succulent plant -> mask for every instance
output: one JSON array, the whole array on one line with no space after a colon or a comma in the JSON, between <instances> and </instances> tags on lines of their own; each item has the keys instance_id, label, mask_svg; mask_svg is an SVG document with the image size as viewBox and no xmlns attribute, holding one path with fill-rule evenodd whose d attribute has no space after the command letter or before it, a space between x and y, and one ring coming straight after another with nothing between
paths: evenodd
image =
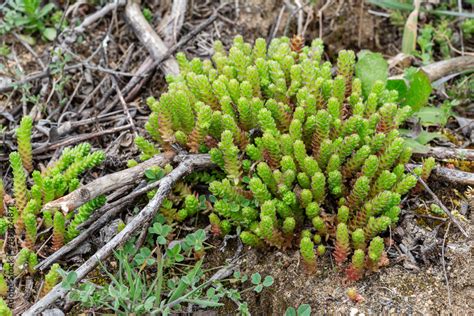
<instances>
[{"instance_id":1,"label":"succulent plant","mask_svg":"<svg viewBox=\"0 0 474 316\"><path fill-rule=\"evenodd\" d=\"M65 237L66 240L69 241L75 238L79 233L77 226L84 222L89 218L93 211L99 208L105 204L106 200L105 196L100 196L86 203L77 209L75 214L73 218L67 227ZM56 214L55 216L55 224L56 222ZM54 244L54 239L53 242Z\"/></svg>"},{"instance_id":2,"label":"succulent plant","mask_svg":"<svg viewBox=\"0 0 474 316\"><path fill-rule=\"evenodd\" d=\"M53 225L53 234L52 247L54 251L56 251L61 248L64 244L66 230L65 225L65 220L64 216L60 211L56 211L54 214Z\"/></svg>"},{"instance_id":3,"label":"succulent plant","mask_svg":"<svg viewBox=\"0 0 474 316\"><path fill-rule=\"evenodd\" d=\"M0 299L0 315L5 316L12 316L13 314L12 312L5 301L1 298Z\"/></svg>"},{"instance_id":4,"label":"succulent plant","mask_svg":"<svg viewBox=\"0 0 474 316\"><path fill-rule=\"evenodd\" d=\"M176 56L182 73L166 77L170 87L158 100L152 97L146 101L152 112L146 127L152 141L137 139L137 144L142 150L144 160L160 149L171 150L176 144L192 153L208 152L212 160L226 177L209 182L209 189L214 197L209 217L213 234L224 235L236 226L242 228L241 239L247 246L260 247L265 244L281 248L291 244L294 233L311 226L317 231L318 254L325 251L324 242L335 246L332 253L338 265L343 265L352 254L351 268L355 276L361 274L360 262L369 241L368 258L381 254L376 237L398 222L401 196L408 193L416 184L416 176L405 174L404 165L410 160L411 150L400 136L398 129L411 112L409 107L397 107L398 92L387 90L382 82L376 82L369 91L362 92L362 82L354 76L355 54L351 51L340 51L334 77L331 63L323 61L324 46L321 40L315 39L310 46L294 45L285 37L275 39L267 46L263 39L257 39L253 47L238 36L227 54L220 43L215 43L216 50L211 63L197 59L190 61L181 52ZM300 249L304 261L313 264L316 253L311 235L300 238ZM173 218L183 220L192 214L187 203L178 202ZM418 173L427 178L434 165L430 159Z\"/></svg>"},{"instance_id":5,"label":"succulent plant","mask_svg":"<svg viewBox=\"0 0 474 316\"><path fill-rule=\"evenodd\" d=\"M24 116L21 120L18 128L16 132L17 139L18 145L18 151L21 157L22 162L24 167L28 172L32 172L33 170L32 152L31 137L33 122L32 118L29 116Z\"/></svg>"},{"instance_id":6,"label":"succulent plant","mask_svg":"<svg viewBox=\"0 0 474 316\"><path fill-rule=\"evenodd\" d=\"M58 270L60 269L60 265L56 263L51 266L49 272L45 275L45 279L44 283L40 296L42 297L49 293L54 286L59 283L60 277Z\"/></svg>"}]
</instances>

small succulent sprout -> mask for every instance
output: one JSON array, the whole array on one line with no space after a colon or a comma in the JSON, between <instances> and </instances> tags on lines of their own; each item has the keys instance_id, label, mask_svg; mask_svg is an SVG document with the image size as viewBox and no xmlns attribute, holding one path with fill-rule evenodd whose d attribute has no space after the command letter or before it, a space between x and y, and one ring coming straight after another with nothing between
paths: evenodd
<instances>
[{"instance_id":1,"label":"small succulent sprout","mask_svg":"<svg viewBox=\"0 0 474 316\"><path fill-rule=\"evenodd\" d=\"M320 209L319 205L315 202L312 202L308 204L305 209L306 216L310 219L311 219L319 215L320 213Z\"/></svg>"},{"instance_id":2,"label":"small succulent sprout","mask_svg":"<svg viewBox=\"0 0 474 316\"><path fill-rule=\"evenodd\" d=\"M393 192L403 195L407 193L413 188L416 186L418 179L413 175L410 174L405 176L399 182L394 185Z\"/></svg>"},{"instance_id":3,"label":"small succulent sprout","mask_svg":"<svg viewBox=\"0 0 474 316\"><path fill-rule=\"evenodd\" d=\"M248 231L243 231L240 235L240 239L241 239L243 244L248 246L256 248L264 246L263 245L262 240L257 236L253 233Z\"/></svg>"},{"instance_id":4,"label":"small succulent sprout","mask_svg":"<svg viewBox=\"0 0 474 316\"><path fill-rule=\"evenodd\" d=\"M312 238L312 234L310 230L309 229L305 229L301 231L301 233L300 238L304 238L306 237L311 239Z\"/></svg>"},{"instance_id":5,"label":"small succulent sprout","mask_svg":"<svg viewBox=\"0 0 474 316\"><path fill-rule=\"evenodd\" d=\"M290 236L292 235L294 231L296 226L296 222L294 218L292 217L287 217L283 222L282 229L283 233L288 236Z\"/></svg>"},{"instance_id":6,"label":"small succulent sprout","mask_svg":"<svg viewBox=\"0 0 474 316\"><path fill-rule=\"evenodd\" d=\"M8 219L4 217L2 218L0 218L0 239L5 235L8 229L9 225Z\"/></svg>"},{"instance_id":7,"label":"small succulent sprout","mask_svg":"<svg viewBox=\"0 0 474 316\"><path fill-rule=\"evenodd\" d=\"M9 157L13 175L13 191L15 199L15 203L16 207L20 213L25 208L28 201L27 197L28 193L26 182L27 176L23 167L19 153L15 152L12 152ZM19 230L21 230L23 226L22 221L19 225Z\"/></svg>"},{"instance_id":8,"label":"small succulent sprout","mask_svg":"<svg viewBox=\"0 0 474 316\"><path fill-rule=\"evenodd\" d=\"M106 159L104 151L97 151L92 153L91 153L81 159L79 159L74 162L64 171L63 176L64 180L66 184L73 179L78 177L82 173L87 170L91 169L100 164Z\"/></svg>"},{"instance_id":9,"label":"small succulent sprout","mask_svg":"<svg viewBox=\"0 0 474 316\"><path fill-rule=\"evenodd\" d=\"M221 137L221 141L219 144L219 148L222 153L222 155L224 162L224 169L228 176L234 183L238 183L240 181L241 171L241 165L240 161L238 157L238 148L234 145L232 132L227 130L222 133Z\"/></svg>"},{"instance_id":10,"label":"small succulent sprout","mask_svg":"<svg viewBox=\"0 0 474 316\"><path fill-rule=\"evenodd\" d=\"M32 251L34 247L36 242L37 234L37 227L36 216L31 212L26 212L22 214L25 228L25 240L24 245Z\"/></svg>"},{"instance_id":11,"label":"small succulent sprout","mask_svg":"<svg viewBox=\"0 0 474 316\"><path fill-rule=\"evenodd\" d=\"M362 168L362 174L368 178L369 180L373 178L375 175L378 169L379 165L379 159L378 157L374 155L370 155L366 160Z\"/></svg>"},{"instance_id":12,"label":"small succulent sprout","mask_svg":"<svg viewBox=\"0 0 474 316\"><path fill-rule=\"evenodd\" d=\"M314 273L316 269L316 256L314 248L314 244L311 240L311 239L307 237L303 237L300 242L300 251L303 261L305 265L305 268L308 273Z\"/></svg>"},{"instance_id":13,"label":"small succulent sprout","mask_svg":"<svg viewBox=\"0 0 474 316\"><path fill-rule=\"evenodd\" d=\"M340 197L343 193L344 189L342 181L342 176L341 172L336 170L337 171L331 171L328 176L328 187L331 194L336 197Z\"/></svg>"},{"instance_id":14,"label":"small succulent sprout","mask_svg":"<svg viewBox=\"0 0 474 316\"><path fill-rule=\"evenodd\" d=\"M69 241L75 238L79 233L77 226L85 222L89 218L93 211L103 206L106 202L105 196L100 196L89 201L77 209L77 211L67 228L66 235L66 240ZM54 244L54 237L53 242ZM55 216L56 219L56 213Z\"/></svg>"},{"instance_id":15,"label":"small succulent sprout","mask_svg":"<svg viewBox=\"0 0 474 316\"><path fill-rule=\"evenodd\" d=\"M349 209L347 206L343 205L344 206L339 207L337 214L337 218L339 223L347 223L350 214Z\"/></svg>"},{"instance_id":16,"label":"small succulent sprout","mask_svg":"<svg viewBox=\"0 0 474 316\"><path fill-rule=\"evenodd\" d=\"M187 210L185 209L181 209L176 213L175 218L178 222L181 222L185 220L188 216L189 215Z\"/></svg>"},{"instance_id":17,"label":"small succulent sprout","mask_svg":"<svg viewBox=\"0 0 474 316\"><path fill-rule=\"evenodd\" d=\"M28 248L24 248L20 250L20 251L17 255L14 264L13 268L13 272L14 276L19 276L22 272L27 271L29 258L31 252Z\"/></svg>"},{"instance_id":18,"label":"small succulent sprout","mask_svg":"<svg viewBox=\"0 0 474 316\"><path fill-rule=\"evenodd\" d=\"M262 204L266 201L270 199L271 199L271 195L268 189L262 181L262 180L256 177L254 177L250 179L249 186L250 189L259 203Z\"/></svg>"},{"instance_id":19,"label":"small succulent sprout","mask_svg":"<svg viewBox=\"0 0 474 316\"><path fill-rule=\"evenodd\" d=\"M432 171L435 167L436 163L435 159L432 157L430 157L423 160L423 165L422 169L421 178L426 181L429 177Z\"/></svg>"},{"instance_id":20,"label":"small succulent sprout","mask_svg":"<svg viewBox=\"0 0 474 316\"><path fill-rule=\"evenodd\" d=\"M364 251L360 249L356 249L352 257L351 263L346 272L348 280L352 281L356 281L360 279L362 277L364 269L365 261L365 255Z\"/></svg>"},{"instance_id":21,"label":"small succulent sprout","mask_svg":"<svg viewBox=\"0 0 474 316\"><path fill-rule=\"evenodd\" d=\"M364 301L364 299L359 293L356 288L352 287L347 290L347 295L350 300L355 303L359 303L363 301Z\"/></svg>"},{"instance_id":22,"label":"small succulent sprout","mask_svg":"<svg viewBox=\"0 0 474 316\"><path fill-rule=\"evenodd\" d=\"M59 271L60 267L59 264L55 263L51 267L49 271L45 276L45 280L44 283L40 296L43 297L52 290L53 287L59 283L60 277Z\"/></svg>"},{"instance_id":23,"label":"small succulent sprout","mask_svg":"<svg viewBox=\"0 0 474 316\"><path fill-rule=\"evenodd\" d=\"M232 229L232 224L227 220L222 220L220 223L220 229L222 236L228 235Z\"/></svg>"},{"instance_id":24,"label":"small succulent sprout","mask_svg":"<svg viewBox=\"0 0 474 316\"><path fill-rule=\"evenodd\" d=\"M191 216L195 215L198 212L200 203L198 198L194 195L187 195L184 202L187 213Z\"/></svg>"},{"instance_id":25,"label":"small succulent sprout","mask_svg":"<svg viewBox=\"0 0 474 316\"><path fill-rule=\"evenodd\" d=\"M44 210L42 211L43 223L46 228L50 228L53 227L53 214L51 210Z\"/></svg>"},{"instance_id":26,"label":"small succulent sprout","mask_svg":"<svg viewBox=\"0 0 474 316\"><path fill-rule=\"evenodd\" d=\"M315 229L322 235L326 235L327 231L326 223L324 221L320 216L316 216L312 218L312 223Z\"/></svg>"},{"instance_id":27,"label":"small succulent sprout","mask_svg":"<svg viewBox=\"0 0 474 316\"><path fill-rule=\"evenodd\" d=\"M9 288L4 276L4 273L0 273L0 296L5 297L7 296Z\"/></svg>"},{"instance_id":28,"label":"small succulent sprout","mask_svg":"<svg viewBox=\"0 0 474 316\"><path fill-rule=\"evenodd\" d=\"M313 237L313 242L318 245L319 244L321 244L322 240L321 236L319 234L315 234Z\"/></svg>"},{"instance_id":29,"label":"small succulent sprout","mask_svg":"<svg viewBox=\"0 0 474 316\"><path fill-rule=\"evenodd\" d=\"M18 145L18 151L21 157L22 162L25 169L29 172L33 172L32 150L31 139L31 135L33 124L33 119L29 116L24 116L21 120L18 128L16 132L17 139Z\"/></svg>"},{"instance_id":30,"label":"small succulent sprout","mask_svg":"<svg viewBox=\"0 0 474 316\"><path fill-rule=\"evenodd\" d=\"M309 189L303 189L300 193L300 202L301 206L305 208L311 203L313 198L312 193Z\"/></svg>"},{"instance_id":31,"label":"small succulent sprout","mask_svg":"<svg viewBox=\"0 0 474 316\"><path fill-rule=\"evenodd\" d=\"M35 267L38 265L38 260L37 255L36 253L31 251L29 254L28 261L28 271L30 275L33 275L36 271Z\"/></svg>"},{"instance_id":32,"label":"small succulent sprout","mask_svg":"<svg viewBox=\"0 0 474 316\"><path fill-rule=\"evenodd\" d=\"M323 244L319 244L317 248L317 252L319 256L323 256L326 252L326 248Z\"/></svg>"},{"instance_id":33,"label":"small succulent sprout","mask_svg":"<svg viewBox=\"0 0 474 316\"><path fill-rule=\"evenodd\" d=\"M340 265L346 261L349 251L350 251L349 234L347 227L344 223L339 223L337 227L336 234L336 242L335 249L333 255L335 260L338 265Z\"/></svg>"},{"instance_id":34,"label":"small succulent sprout","mask_svg":"<svg viewBox=\"0 0 474 316\"><path fill-rule=\"evenodd\" d=\"M277 191L277 183L274 178L273 176L273 172L266 162L262 162L257 165L257 173L264 183L269 189L271 192L276 193Z\"/></svg>"},{"instance_id":35,"label":"small succulent sprout","mask_svg":"<svg viewBox=\"0 0 474 316\"><path fill-rule=\"evenodd\" d=\"M209 217L209 221L211 226L211 231L214 235L218 236L221 235L221 231L220 226L221 221L217 214L213 213L210 213L208 217Z\"/></svg>"},{"instance_id":36,"label":"small succulent sprout","mask_svg":"<svg viewBox=\"0 0 474 316\"><path fill-rule=\"evenodd\" d=\"M381 260L384 248L384 242L382 238L377 236L371 240L368 250L368 254L371 264L373 267L377 267L377 265L380 261Z\"/></svg>"},{"instance_id":37,"label":"small succulent sprout","mask_svg":"<svg viewBox=\"0 0 474 316\"><path fill-rule=\"evenodd\" d=\"M353 231L351 235L352 239L352 242L354 249L359 249L364 250L366 246L366 242L364 230L360 228L357 228L357 229Z\"/></svg>"},{"instance_id":38,"label":"small succulent sprout","mask_svg":"<svg viewBox=\"0 0 474 316\"><path fill-rule=\"evenodd\" d=\"M53 224L53 230L52 247L54 251L56 251L60 249L64 244L66 228L65 227L65 219L63 214L59 211L55 211L54 215Z\"/></svg>"},{"instance_id":39,"label":"small succulent sprout","mask_svg":"<svg viewBox=\"0 0 474 316\"><path fill-rule=\"evenodd\" d=\"M265 215L261 217L260 223L259 227L262 235L265 240L268 243L273 246L280 248L282 247L283 241L277 230L276 226L275 228L275 223L271 216L267 216Z\"/></svg>"},{"instance_id":40,"label":"small succulent sprout","mask_svg":"<svg viewBox=\"0 0 474 316\"><path fill-rule=\"evenodd\" d=\"M364 230L365 235L367 240L371 239L380 233L384 232L389 226L390 226L391 222L390 218L386 216L381 216L377 218L371 217L370 217L368 222Z\"/></svg>"},{"instance_id":41,"label":"small succulent sprout","mask_svg":"<svg viewBox=\"0 0 474 316\"><path fill-rule=\"evenodd\" d=\"M140 160L144 161L159 153L159 151L152 143L141 136L137 136L134 141L137 147L140 151L142 153L140 157Z\"/></svg>"}]
</instances>

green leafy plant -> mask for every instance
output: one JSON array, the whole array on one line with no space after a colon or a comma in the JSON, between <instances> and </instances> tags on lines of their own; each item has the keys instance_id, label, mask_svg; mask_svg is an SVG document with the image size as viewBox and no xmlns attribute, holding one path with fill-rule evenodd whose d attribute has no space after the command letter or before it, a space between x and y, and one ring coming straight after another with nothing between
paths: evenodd
<instances>
[{"instance_id":1,"label":"green leafy plant","mask_svg":"<svg viewBox=\"0 0 474 316\"><path fill-rule=\"evenodd\" d=\"M118 264L117 272L112 273L102 264L102 270L110 280L110 284L104 287L88 281L73 289L70 294L71 299L78 302L84 307L93 307L97 310L110 311L122 313L158 313L166 315L183 311L185 304L192 304L203 308L218 307L224 305L220 302L226 296L238 304L240 310L246 310L246 304L242 301L241 293L251 290L260 293L264 288L273 285L273 278L266 276L263 280L260 274L253 274L251 278L252 286L241 291L227 287L221 281L205 279L201 259L196 260L196 256L190 254L200 253L203 257L205 249L203 245L206 235L203 229L187 235L185 239L170 241L168 237L173 233L173 228L165 223L165 217L158 215L149 231L150 235L147 245L154 245L153 250L146 246L136 250L132 240L114 254ZM236 272L231 283L249 281L248 277Z\"/></svg>"},{"instance_id":2,"label":"green leafy plant","mask_svg":"<svg viewBox=\"0 0 474 316\"><path fill-rule=\"evenodd\" d=\"M293 307L288 307L285 312L285 316L310 316L312 310L310 305L306 304L301 304L296 309Z\"/></svg>"},{"instance_id":3,"label":"green leafy plant","mask_svg":"<svg viewBox=\"0 0 474 316\"><path fill-rule=\"evenodd\" d=\"M50 19L55 9L55 5L53 3L49 3L43 6L40 0L8 0L5 7L3 9L3 21L0 21L0 34L4 34L13 30L17 30L18 29L28 34L40 33L44 39L51 41L55 39L57 34L56 29Z\"/></svg>"},{"instance_id":4,"label":"green leafy plant","mask_svg":"<svg viewBox=\"0 0 474 316\"><path fill-rule=\"evenodd\" d=\"M400 199L416 184L410 175L405 174L404 165L410 159L411 151L400 136L399 127L412 112L411 107L398 107L400 95L396 90L387 89L387 66L382 57L371 53L360 54L358 63L352 51L340 51L335 76L331 74L332 64L322 61L323 43L316 39L309 46L293 52L289 38L274 39L267 48L265 41L259 38L253 47L238 36L228 54L217 41L212 61L196 59L189 60L181 53L176 56L182 72L176 76L168 76L169 90L158 100L151 98L147 101L152 111L146 127L156 146L170 151L176 143L191 152L209 152L212 160L222 171L227 178L210 182L212 212L209 216L213 234L226 235L236 226L244 243L254 247L270 246L284 248L292 244L295 232L312 227L322 239L335 246L334 257L342 267L355 250L369 251L368 244L398 221ZM314 266L317 254L325 254L325 245L319 245L316 253L310 232L301 239L301 254L306 263ZM179 199L166 207L170 210L183 202ZM352 234L357 238L351 243ZM372 266L380 261L374 260Z\"/></svg>"}]
</instances>

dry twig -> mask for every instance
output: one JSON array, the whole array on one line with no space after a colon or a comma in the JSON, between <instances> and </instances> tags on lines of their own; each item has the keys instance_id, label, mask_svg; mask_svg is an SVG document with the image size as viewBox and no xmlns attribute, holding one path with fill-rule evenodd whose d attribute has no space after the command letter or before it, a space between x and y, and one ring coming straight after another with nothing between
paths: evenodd
<instances>
[{"instance_id":1,"label":"dry twig","mask_svg":"<svg viewBox=\"0 0 474 316\"><path fill-rule=\"evenodd\" d=\"M155 61L162 59L162 56L168 52L168 48L163 41L153 29L144 17L139 4L135 1L132 0L128 2L125 11L125 16L129 24L142 44L143 44ZM179 70L179 66L174 58L170 56L163 61L161 66L166 74L178 74Z\"/></svg>"},{"instance_id":2,"label":"dry twig","mask_svg":"<svg viewBox=\"0 0 474 316\"><path fill-rule=\"evenodd\" d=\"M470 161L474 161L474 150L470 149L457 148L443 147L430 147L426 153L415 153L414 156L433 157L438 160L455 159Z\"/></svg>"},{"instance_id":3,"label":"dry twig","mask_svg":"<svg viewBox=\"0 0 474 316\"><path fill-rule=\"evenodd\" d=\"M145 171L152 166L163 166L172 161L174 154L172 153L168 153L155 156L144 162L137 165L137 166L107 175L97 179L60 198L46 204L43 208L44 210L53 209L61 209L65 214L77 208L93 198L111 191L126 185L135 183L137 180L141 179Z\"/></svg>"},{"instance_id":4,"label":"dry twig","mask_svg":"<svg viewBox=\"0 0 474 316\"><path fill-rule=\"evenodd\" d=\"M469 236L467 233L458 221L452 214L438 197L429 187L426 183L421 177L417 177L419 182L420 182L425 189L432 197L436 203L438 205L439 205L444 212L457 227L464 236L469 238ZM413 173L411 168L407 167L408 170L412 173Z\"/></svg>"}]
</instances>

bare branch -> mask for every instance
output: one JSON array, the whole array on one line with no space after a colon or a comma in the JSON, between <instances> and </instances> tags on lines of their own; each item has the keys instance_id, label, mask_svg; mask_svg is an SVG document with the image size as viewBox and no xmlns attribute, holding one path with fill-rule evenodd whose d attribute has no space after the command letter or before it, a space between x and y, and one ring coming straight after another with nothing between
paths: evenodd
<instances>
[{"instance_id":1,"label":"bare branch","mask_svg":"<svg viewBox=\"0 0 474 316\"><path fill-rule=\"evenodd\" d=\"M125 15L126 19L140 41L143 44L155 61L160 59L168 52L168 48L163 41L146 20L143 15L140 6L137 2L130 0L127 5L125 11ZM176 60L172 57L168 57L161 66L163 67L165 74L178 74L179 68Z\"/></svg>"},{"instance_id":2,"label":"bare branch","mask_svg":"<svg viewBox=\"0 0 474 316\"><path fill-rule=\"evenodd\" d=\"M457 159L470 161L474 161L474 150L470 149L457 148L443 147L430 147L426 153L414 153L415 156L432 157L439 160L452 159Z\"/></svg>"},{"instance_id":3,"label":"bare branch","mask_svg":"<svg viewBox=\"0 0 474 316\"><path fill-rule=\"evenodd\" d=\"M132 184L141 179L145 171L152 166L163 166L172 161L174 153L167 153L158 155L134 167L110 174L97 179L81 187L67 195L46 204L43 208L44 210L61 209L65 214L75 209L94 198L121 187L125 185Z\"/></svg>"}]
</instances>

